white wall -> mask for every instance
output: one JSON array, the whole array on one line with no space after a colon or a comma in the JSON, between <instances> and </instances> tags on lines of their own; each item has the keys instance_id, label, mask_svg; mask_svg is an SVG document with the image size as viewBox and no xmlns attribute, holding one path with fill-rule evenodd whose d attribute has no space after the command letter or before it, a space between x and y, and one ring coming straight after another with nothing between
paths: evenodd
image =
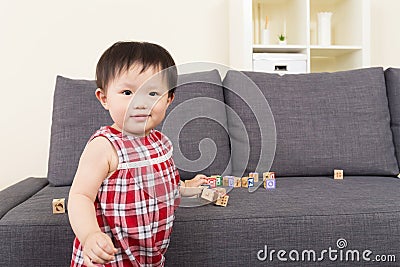
<instances>
[{"instance_id":1,"label":"white wall","mask_svg":"<svg viewBox=\"0 0 400 267\"><path fill-rule=\"evenodd\" d=\"M228 0L171 0L167 1L157 0L150 1L126 0L73 0L65 1L43 0L32 1L26 0L0 0L0 90L1 94L0 117L1 130L0 135L1 148L0 159L2 170L0 177L0 190L28 176L42 177L46 176L50 133L52 101L55 79L57 74L73 78L94 78L95 65L102 52L117 40L139 40L156 42L169 50L178 64L195 61L208 61L229 65L228 18ZM371 11L371 59L372 65L388 67L393 66L400 67L400 37L397 33L400 23L400 17L397 12L400 8L400 0L372 0Z\"/></svg>"},{"instance_id":2,"label":"white wall","mask_svg":"<svg viewBox=\"0 0 400 267\"><path fill-rule=\"evenodd\" d=\"M375 66L392 67L400 67L400 36L399 32L400 24L400 0L371 0L371 64Z\"/></svg>"},{"instance_id":3,"label":"white wall","mask_svg":"<svg viewBox=\"0 0 400 267\"><path fill-rule=\"evenodd\" d=\"M1 130L0 135L1 148L0 161L2 172L0 176L0 190L28 176L46 177L51 121L52 100L56 74L60 74L67 77L94 79L95 65L102 52L117 40L138 40L155 42L168 49L178 64L196 61L208 61L224 64L228 64L228 0L167 0L140 1L136 0L70 0L66 1L42 0L0 0L0 90L1 94L0 117Z\"/></svg>"}]
</instances>

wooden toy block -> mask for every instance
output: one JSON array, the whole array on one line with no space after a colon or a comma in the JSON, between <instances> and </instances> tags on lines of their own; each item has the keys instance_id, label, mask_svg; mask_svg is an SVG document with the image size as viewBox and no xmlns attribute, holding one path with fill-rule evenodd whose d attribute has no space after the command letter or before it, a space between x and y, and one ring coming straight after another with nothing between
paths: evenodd
<instances>
[{"instance_id":1,"label":"wooden toy block","mask_svg":"<svg viewBox=\"0 0 400 267\"><path fill-rule=\"evenodd\" d=\"M248 180L248 187L251 188L249 187L254 187L254 181L255 183L254 179L255 181L254 177L249 177Z\"/></svg>"},{"instance_id":2,"label":"wooden toy block","mask_svg":"<svg viewBox=\"0 0 400 267\"><path fill-rule=\"evenodd\" d=\"M228 195L224 195L224 196L218 199L215 203L216 205L226 207L229 199L229 196Z\"/></svg>"},{"instance_id":3,"label":"wooden toy block","mask_svg":"<svg viewBox=\"0 0 400 267\"><path fill-rule=\"evenodd\" d=\"M334 179L343 179L343 170L341 170L335 169L334 172Z\"/></svg>"},{"instance_id":4,"label":"wooden toy block","mask_svg":"<svg viewBox=\"0 0 400 267\"><path fill-rule=\"evenodd\" d=\"M228 186L229 180L229 176L224 176L223 179L223 186Z\"/></svg>"},{"instance_id":5,"label":"wooden toy block","mask_svg":"<svg viewBox=\"0 0 400 267\"><path fill-rule=\"evenodd\" d=\"M264 180L264 188L269 189L275 189L276 187L276 179L272 178L268 178Z\"/></svg>"},{"instance_id":6,"label":"wooden toy block","mask_svg":"<svg viewBox=\"0 0 400 267\"><path fill-rule=\"evenodd\" d=\"M242 184L241 177L234 177L234 187L237 188L242 186Z\"/></svg>"},{"instance_id":7,"label":"wooden toy block","mask_svg":"<svg viewBox=\"0 0 400 267\"><path fill-rule=\"evenodd\" d=\"M249 172L249 177L253 177L254 178L254 182L258 182L259 180L259 174L256 172L251 172L250 174Z\"/></svg>"},{"instance_id":8,"label":"wooden toy block","mask_svg":"<svg viewBox=\"0 0 400 267\"><path fill-rule=\"evenodd\" d=\"M204 188L202 192L201 197L202 198L208 201L213 202L217 200L219 196L218 192L216 190Z\"/></svg>"},{"instance_id":9,"label":"wooden toy block","mask_svg":"<svg viewBox=\"0 0 400 267\"><path fill-rule=\"evenodd\" d=\"M248 186L248 178L250 177L242 177L241 181L242 180L241 186L247 188Z\"/></svg>"},{"instance_id":10,"label":"wooden toy block","mask_svg":"<svg viewBox=\"0 0 400 267\"><path fill-rule=\"evenodd\" d=\"M234 187L234 176L224 176L223 179L223 186L230 187Z\"/></svg>"},{"instance_id":11,"label":"wooden toy block","mask_svg":"<svg viewBox=\"0 0 400 267\"><path fill-rule=\"evenodd\" d=\"M235 181L234 177L233 176L229 176L228 181L228 186L230 187L234 187Z\"/></svg>"},{"instance_id":12,"label":"wooden toy block","mask_svg":"<svg viewBox=\"0 0 400 267\"><path fill-rule=\"evenodd\" d=\"M210 188L215 188L216 186L216 178L214 177L209 177L207 178L208 184L212 187Z\"/></svg>"},{"instance_id":13,"label":"wooden toy block","mask_svg":"<svg viewBox=\"0 0 400 267\"><path fill-rule=\"evenodd\" d=\"M53 214L60 214L65 213L65 198L60 198L62 199L53 199L52 204L53 210Z\"/></svg>"},{"instance_id":14,"label":"wooden toy block","mask_svg":"<svg viewBox=\"0 0 400 267\"><path fill-rule=\"evenodd\" d=\"M268 179L275 179L275 172L264 172L263 175L263 180Z\"/></svg>"},{"instance_id":15,"label":"wooden toy block","mask_svg":"<svg viewBox=\"0 0 400 267\"><path fill-rule=\"evenodd\" d=\"M222 186L222 177L218 175L214 175L216 176L211 176L212 178L216 178L216 186Z\"/></svg>"}]
</instances>

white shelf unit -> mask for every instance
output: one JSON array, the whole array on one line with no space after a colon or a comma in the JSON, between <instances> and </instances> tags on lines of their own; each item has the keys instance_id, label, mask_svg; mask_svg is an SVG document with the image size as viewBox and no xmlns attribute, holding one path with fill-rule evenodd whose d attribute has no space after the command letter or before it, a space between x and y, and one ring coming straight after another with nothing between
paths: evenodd
<instances>
[{"instance_id":1,"label":"white shelf unit","mask_svg":"<svg viewBox=\"0 0 400 267\"><path fill-rule=\"evenodd\" d=\"M232 68L243 70L252 70L252 53L301 53L307 55L307 72L339 71L370 66L370 0L230 0L230 64ZM317 46L317 12L332 12L331 31L331 46ZM270 44L262 44L262 30L265 24L266 16L268 21L268 27L270 34ZM287 45L279 45L277 36L282 33L286 33L287 39Z\"/></svg>"}]
</instances>

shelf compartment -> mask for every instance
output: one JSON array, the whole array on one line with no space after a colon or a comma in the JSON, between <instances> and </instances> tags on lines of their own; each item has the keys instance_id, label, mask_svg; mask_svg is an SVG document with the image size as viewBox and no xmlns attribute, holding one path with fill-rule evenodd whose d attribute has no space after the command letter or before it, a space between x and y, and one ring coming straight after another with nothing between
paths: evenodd
<instances>
[{"instance_id":1,"label":"shelf compartment","mask_svg":"<svg viewBox=\"0 0 400 267\"><path fill-rule=\"evenodd\" d=\"M339 45L325 46L321 46L313 45L311 46L310 47L310 54L311 58L320 57L337 57L363 50L361 46L343 46Z\"/></svg>"},{"instance_id":2,"label":"shelf compartment","mask_svg":"<svg viewBox=\"0 0 400 267\"><path fill-rule=\"evenodd\" d=\"M270 45L278 44L278 35L283 34L287 35L287 42L289 45L298 44L307 44L307 21L303 18L307 17L307 0L252 0L252 11L253 33L253 44L262 44L262 32L265 27L266 16L268 19L268 28L270 32Z\"/></svg>"}]
</instances>

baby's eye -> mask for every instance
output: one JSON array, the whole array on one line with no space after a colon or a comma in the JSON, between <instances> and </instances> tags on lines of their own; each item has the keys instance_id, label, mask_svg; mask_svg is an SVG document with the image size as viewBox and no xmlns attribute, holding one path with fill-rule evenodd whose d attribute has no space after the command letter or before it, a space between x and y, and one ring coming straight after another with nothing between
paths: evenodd
<instances>
[{"instance_id":1,"label":"baby's eye","mask_svg":"<svg viewBox=\"0 0 400 267\"><path fill-rule=\"evenodd\" d=\"M122 93L122 94L127 95L132 95L132 91L130 90L124 90Z\"/></svg>"},{"instance_id":2,"label":"baby's eye","mask_svg":"<svg viewBox=\"0 0 400 267\"><path fill-rule=\"evenodd\" d=\"M158 94L158 92L150 92L149 95L152 96L157 96Z\"/></svg>"}]
</instances>

